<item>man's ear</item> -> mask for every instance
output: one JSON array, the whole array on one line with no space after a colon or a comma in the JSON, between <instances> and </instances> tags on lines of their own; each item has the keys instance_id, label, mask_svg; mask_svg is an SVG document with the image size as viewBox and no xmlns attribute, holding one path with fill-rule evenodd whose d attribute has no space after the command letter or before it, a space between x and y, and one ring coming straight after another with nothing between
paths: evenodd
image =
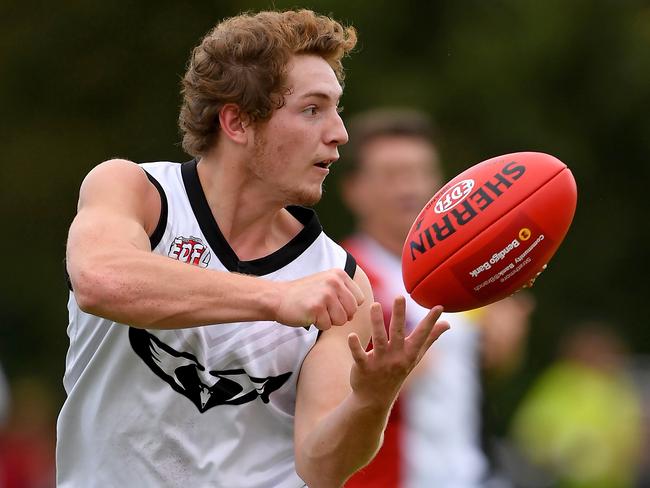
<instances>
[{"instance_id":1,"label":"man's ear","mask_svg":"<svg viewBox=\"0 0 650 488\"><path fill-rule=\"evenodd\" d=\"M221 130L225 136L237 144L246 144L250 135L249 129L250 125L247 115L241 111L240 107L232 103L227 103L219 110L219 121Z\"/></svg>"}]
</instances>

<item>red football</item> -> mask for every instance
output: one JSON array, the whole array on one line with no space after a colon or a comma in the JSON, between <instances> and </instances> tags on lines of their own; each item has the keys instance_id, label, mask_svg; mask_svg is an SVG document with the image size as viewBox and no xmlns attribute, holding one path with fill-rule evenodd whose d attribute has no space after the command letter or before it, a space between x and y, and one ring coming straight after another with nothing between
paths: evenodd
<instances>
[{"instance_id":1,"label":"red football","mask_svg":"<svg viewBox=\"0 0 650 488\"><path fill-rule=\"evenodd\" d=\"M551 155L534 152L520 152L492 158L468 169L453 179L437 192L420 213L410 230L404 245L402 256L403 279L407 290L415 301L428 309L441 303L449 313L477 308L511 295L536 277L554 254L568 231L575 212L577 197L575 180L566 165Z\"/></svg>"}]
</instances>

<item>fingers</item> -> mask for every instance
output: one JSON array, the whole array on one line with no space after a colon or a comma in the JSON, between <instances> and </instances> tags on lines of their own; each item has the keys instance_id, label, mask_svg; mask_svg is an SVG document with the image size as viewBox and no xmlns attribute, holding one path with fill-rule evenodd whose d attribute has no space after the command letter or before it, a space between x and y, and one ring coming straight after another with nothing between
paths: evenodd
<instances>
[{"instance_id":1,"label":"fingers","mask_svg":"<svg viewBox=\"0 0 650 488\"><path fill-rule=\"evenodd\" d=\"M352 333L348 335L348 345L354 360L359 366L363 366L367 360L367 354L362 346L359 338L356 333Z\"/></svg>"},{"instance_id":2,"label":"fingers","mask_svg":"<svg viewBox=\"0 0 650 488\"><path fill-rule=\"evenodd\" d=\"M338 326L343 325L353 318L359 306L363 302L365 298L358 285L342 270L336 270L334 273L329 275L328 280L331 295L326 300L326 304L332 325Z\"/></svg>"},{"instance_id":3,"label":"fingers","mask_svg":"<svg viewBox=\"0 0 650 488\"><path fill-rule=\"evenodd\" d=\"M343 325L349 321L354 312L350 313L350 311L346 309L340 298L337 295L327 301L326 306L327 313L332 325L337 326ZM355 309L356 312L356 306Z\"/></svg>"},{"instance_id":4,"label":"fingers","mask_svg":"<svg viewBox=\"0 0 650 488\"><path fill-rule=\"evenodd\" d=\"M376 302L371 305L370 312L372 338L373 348L379 351L384 350L388 347L388 336L386 331L383 313L381 305Z\"/></svg>"},{"instance_id":5,"label":"fingers","mask_svg":"<svg viewBox=\"0 0 650 488\"><path fill-rule=\"evenodd\" d=\"M359 288L343 270L335 270L318 275L324 279L321 283L322 287L320 301L317 307L321 309L317 315L318 319L317 327L323 331L332 326L341 326L352 320L359 306L357 296L352 292L356 289L360 292Z\"/></svg>"},{"instance_id":6,"label":"fingers","mask_svg":"<svg viewBox=\"0 0 650 488\"><path fill-rule=\"evenodd\" d=\"M373 350L366 353L356 333L348 334L348 345L355 363L365 370L377 369L377 371L388 368L392 372L403 371L406 376L420 360L426 351L451 326L445 321L438 321L443 311L442 305L435 307L430 311L409 336L405 338L405 324L406 300L402 295L395 299L393 313L391 318L390 337L386 330L381 305L375 302L370 307L370 316L372 331Z\"/></svg>"},{"instance_id":7,"label":"fingers","mask_svg":"<svg viewBox=\"0 0 650 488\"><path fill-rule=\"evenodd\" d=\"M409 336L407 340L417 351L423 347L429 342L430 336L434 336L433 340L431 340L429 346L446 330L443 326L439 327L433 335L432 332L443 310L443 306L437 306L432 309L429 312ZM443 323L449 328L448 323Z\"/></svg>"},{"instance_id":8,"label":"fingers","mask_svg":"<svg viewBox=\"0 0 650 488\"><path fill-rule=\"evenodd\" d=\"M438 306L433 307L427 314L423 320L432 323L430 324L435 324L436 322L440 317L444 310L442 306L438 304Z\"/></svg>"},{"instance_id":9,"label":"fingers","mask_svg":"<svg viewBox=\"0 0 650 488\"><path fill-rule=\"evenodd\" d=\"M536 280L540 275L547 267L546 263L545 265L543 265L541 269L536 275L536 276L531 279L524 285L523 286L524 289L528 288L532 288Z\"/></svg>"},{"instance_id":10,"label":"fingers","mask_svg":"<svg viewBox=\"0 0 650 488\"><path fill-rule=\"evenodd\" d=\"M450 329L449 323L445 321L439 321L435 323L431 332L426 339L423 346L423 351L428 350L435 341L438 340L441 335L446 331Z\"/></svg>"},{"instance_id":11,"label":"fingers","mask_svg":"<svg viewBox=\"0 0 650 488\"><path fill-rule=\"evenodd\" d=\"M351 292L353 296L356 301L357 307L363 304L365 300L365 295L361 289L353 279L349 277L346 272L344 283L347 289Z\"/></svg>"},{"instance_id":12,"label":"fingers","mask_svg":"<svg viewBox=\"0 0 650 488\"><path fill-rule=\"evenodd\" d=\"M326 309L317 314L314 324L319 330L327 330L333 326L332 322L329 314Z\"/></svg>"},{"instance_id":13,"label":"fingers","mask_svg":"<svg viewBox=\"0 0 650 488\"><path fill-rule=\"evenodd\" d=\"M397 296L394 301L390 325L390 336L392 345L396 347L402 347L404 342L405 334L406 310L406 301L404 296Z\"/></svg>"},{"instance_id":14,"label":"fingers","mask_svg":"<svg viewBox=\"0 0 650 488\"><path fill-rule=\"evenodd\" d=\"M340 291L338 295L338 299L342 307L346 317L345 323L346 322L352 319L358 308L358 303L357 299L351 291L347 287L343 287Z\"/></svg>"},{"instance_id":15,"label":"fingers","mask_svg":"<svg viewBox=\"0 0 650 488\"><path fill-rule=\"evenodd\" d=\"M274 319L278 322L292 326L304 327L313 324L320 330L326 330L334 326L341 326L351 321L364 299L364 295L359 287L343 269L331 269L282 284L283 289L279 291L274 311Z\"/></svg>"},{"instance_id":16,"label":"fingers","mask_svg":"<svg viewBox=\"0 0 650 488\"><path fill-rule=\"evenodd\" d=\"M406 339L406 301L404 296L397 296L394 302L390 326L390 334L386 334L381 306L375 302L371 307L372 337L374 349L382 350L389 347L395 350L404 349L405 341L409 341L409 350L418 351L423 348L427 349L451 326L446 322L437 322L443 311L443 306L434 307L418 325L414 331Z\"/></svg>"}]
</instances>

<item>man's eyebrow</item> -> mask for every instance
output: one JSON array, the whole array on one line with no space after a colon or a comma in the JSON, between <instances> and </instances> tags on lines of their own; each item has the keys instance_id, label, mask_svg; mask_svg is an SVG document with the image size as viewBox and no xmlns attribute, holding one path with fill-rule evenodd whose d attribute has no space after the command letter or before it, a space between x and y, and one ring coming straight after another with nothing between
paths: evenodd
<instances>
[{"instance_id":1,"label":"man's eyebrow","mask_svg":"<svg viewBox=\"0 0 650 488\"><path fill-rule=\"evenodd\" d=\"M313 97L328 100L332 100L338 103L342 96L342 92L336 95L332 95L328 93L321 91L310 91L299 96L303 99L305 98L309 98Z\"/></svg>"}]
</instances>

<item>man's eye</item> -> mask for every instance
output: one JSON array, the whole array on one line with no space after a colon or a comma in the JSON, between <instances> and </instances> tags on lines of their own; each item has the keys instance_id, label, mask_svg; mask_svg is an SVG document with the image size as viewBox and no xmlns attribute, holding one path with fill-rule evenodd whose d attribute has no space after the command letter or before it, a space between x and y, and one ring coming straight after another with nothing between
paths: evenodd
<instances>
[{"instance_id":1,"label":"man's eye","mask_svg":"<svg viewBox=\"0 0 650 488\"><path fill-rule=\"evenodd\" d=\"M309 106L311 107L307 107L303 112L309 115L316 115L318 111L317 107L313 106Z\"/></svg>"},{"instance_id":2,"label":"man's eye","mask_svg":"<svg viewBox=\"0 0 650 488\"><path fill-rule=\"evenodd\" d=\"M342 106L337 106L336 109L339 114L343 112L344 111L344 107Z\"/></svg>"}]
</instances>

